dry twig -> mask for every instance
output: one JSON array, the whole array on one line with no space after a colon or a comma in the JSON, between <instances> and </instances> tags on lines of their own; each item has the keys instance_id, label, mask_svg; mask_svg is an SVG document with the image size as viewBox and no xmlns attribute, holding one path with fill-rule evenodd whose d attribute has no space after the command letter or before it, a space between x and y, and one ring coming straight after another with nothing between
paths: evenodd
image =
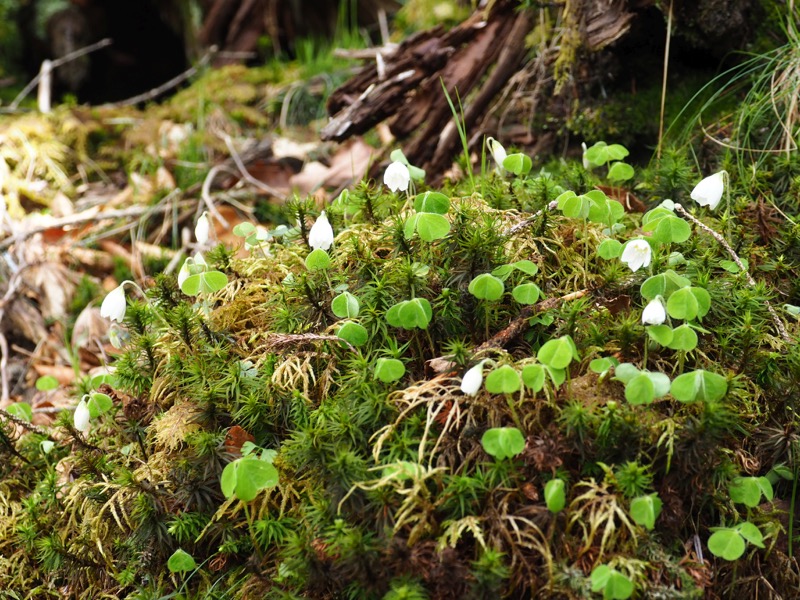
<instances>
[{"instance_id":1,"label":"dry twig","mask_svg":"<svg viewBox=\"0 0 800 600\"><path fill-rule=\"evenodd\" d=\"M753 287L757 286L756 282L745 267L740 258L723 236L700 221L680 205L676 203L674 207L677 212L691 221L697 226L708 233L718 241L728 253L745 276L749 286ZM787 343L792 343L792 340L779 316L770 302L765 299L764 304L771 316L776 328L783 340Z\"/></svg>"}]
</instances>

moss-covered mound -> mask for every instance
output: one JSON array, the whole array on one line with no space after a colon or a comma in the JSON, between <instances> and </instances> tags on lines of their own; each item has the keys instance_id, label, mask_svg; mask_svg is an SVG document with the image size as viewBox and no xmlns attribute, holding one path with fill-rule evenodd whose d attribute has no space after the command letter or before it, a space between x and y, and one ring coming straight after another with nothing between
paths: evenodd
<instances>
[{"instance_id":1,"label":"moss-covered mound","mask_svg":"<svg viewBox=\"0 0 800 600\"><path fill-rule=\"evenodd\" d=\"M179 278L161 276L143 299L129 286L125 328L114 333L125 345L112 380L83 397L81 412L64 415L50 431L4 421L0 470L0 596L11 598L575 598L686 598L767 592L790 598L800 582L794 551L798 437L795 409L800 361L793 318L782 305L797 298L792 265L797 255L797 232L788 227L782 237L759 238L759 213L747 198L727 191L716 210L689 208L747 260L738 262L713 235L668 201L642 216L593 188L593 174L573 164L561 176L489 174L468 193L391 194L367 182L342 196L325 213L336 235L330 248L317 207L297 200L286 208L297 227L263 234L240 226L244 247L238 254L221 246L189 262ZM599 163L617 159L614 147L588 155ZM506 165L523 174L530 163L516 155Z\"/></svg>"}]
</instances>

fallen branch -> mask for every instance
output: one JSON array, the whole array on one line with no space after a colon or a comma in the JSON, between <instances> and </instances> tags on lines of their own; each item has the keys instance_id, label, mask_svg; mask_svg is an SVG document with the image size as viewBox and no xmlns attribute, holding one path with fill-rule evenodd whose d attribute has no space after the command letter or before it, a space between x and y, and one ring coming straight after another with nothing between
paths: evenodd
<instances>
[{"instance_id":1,"label":"fallen branch","mask_svg":"<svg viewBox=\"0 0 800 600\"><path fill-rule=\"evenodd\" d=\"M50 66L51 70L71 61L90 53L108 46L113 43L110 38L106 38L95 43L85 47L74 51L58 59L50 61ZM42 75L41 70L23 89L10 104L7 110L12 111L16 110L21 102L40 81Z\"/></svg>"},{"instance_id":2,"label":"fallen branch","mask_svg":"<svg viewBox=\"0 0 800 600\"><path fill-rule=\"evenodd\" d=\"M193 76L202 68L208 65L217 52L217 46L212 46L201 58L197 64L155 88L143 93L121 101L107 104L106 106L117 107L134 105L150 101L156 98L166 92L176 87Z\"/></svg>"},{"instance_id":3,"label":"fallen branch","mask_svg":"<svg viewBox=\"0 0 800 600\"><path fill-rule=\"evenodd\" d=\"M589 289L584 289L559 297L546 299L531 306L527 306L521 310L519 315L511 321L507 327L494 335L478 347L475 351L477 353L492 348L500 348L504 347L523 332L526 328L529 320L534 314L546 311L556 307L563 303L572 301L583 297L589 293Z\"/></svg>"},{"instance_id":4,"label":"fallen branch","mask_svg":"<svg viewBox=\"0 0 800 600\"><path fill-rule=\"evenodd\" d=\"M551 201L545 208L541 209L521 222L505 230L502 234L505 237L511 236L533 224L537 220L547 211L548 212L556 209L558 205L558 201Z\"/></svg>"},{"instance_id":5,"label":"fallen branch","mask_svg":"<svg viewBox=\"0 0 800 600\"><path fill-rule=\"evenodd\" d=\"M44 429L26 421L9 413L5 409L0 409L0 416L9 421L31 432L36 433L45 437L52 441L56 440Z\"/></svg>"},{"instance_id":6,"label":"fallen branch","mask_svg":"<svg viewBox=\"0 0 800 600\"><path fill-rule=\"evenodd\" d=\"M676 203L674 207L677 212L691 221L697 226L708 233L718 241L728 253L745 276L749 286L756 287L757 283L742 262L740 258L722 235L700 221L680 205ZM771 316L776 328L784 341L792 344L792 340L779 316L770 302L765 299L764 304Z\"/></svg>"},{"instance_id":7,"label":"fallen branch","mask_svg":"<svg viewBox=\"0 0 800 600\"><path fill-rule=\"evenodd\" d=\"M575 300L584 297L590 292L587 288L562 296L543 300L531 306L524 307L508 326L493 336L475 349L474 354L476 355L484 351L495 348L502 348L506 346L526 329L529 320L533 315L556 307L563 303ZM441 373L447 372L455 367L455 363L444 357L439 357L429 360L428 365L434 372Z\"/></svg>"},{"instance_id":8,"label":"fallen branch","mask_svg":"<svg viewBox=\"0 0 800 600\"><path fill-rule=\"evenodd\" d=\"M149 213L162 213L171 210L171 206L163 205L155 207L143 206L136 206L126 209L106 211L100 211L96 208L58 219L54 219L45 225L37 226L8 237L0 242L0 250L3 250L16 243L23 241L32 236L52 229L71 226L86 223L112 219L126 219L142 216Z\"/></svg>"}]
</instances>

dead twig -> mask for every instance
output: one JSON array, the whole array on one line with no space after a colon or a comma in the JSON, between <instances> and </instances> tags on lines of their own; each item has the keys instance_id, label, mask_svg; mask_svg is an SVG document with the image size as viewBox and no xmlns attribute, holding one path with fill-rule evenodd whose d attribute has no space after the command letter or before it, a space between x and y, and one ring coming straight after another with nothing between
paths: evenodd
<instances>
[{"instance_id":1,"label":"dead twig","mask_svg":"<svg viewBox=\"0 0 800 600\"><path fill-rule=\"evenodd\" d=\"M722 235L700 221L680 205L676 203L674 207L677 212L691 221L697 226L712 236L728 253L745 276L749 286L756 287L757 283L742 262L740 258ZM770 302L765 299L764 304L771 316L776 328L783 340L787 343L792 343L792 340L779 316Z\"/></svg>"},{"instance_id":2,"label":"dead twig","mask_svg":"<svg viewBox=\"0 0 800 600\"><path fill-rule=\"evenodd\" d=\"M17 291L22 283L22 273L25 267L21 267L15 272L8 283L8 287L0 302L0 405L5 406L8 404L10 397L9 380L7 371L8 359L8 345L7 340L3 332L2 324L5 314L7 305L11 302Z\"/></svg>"},{"instance_id":3,"label":"dead twig","mask_svg":"<svg viewBox=\"0 0 800 600\"><path fill-rule=\"evenodd\" d=\"M122 101L106 104L106 106L115 107L130 106L150 101L156 98L166 92L176 87L196 74L202 68L209 64L211 60L217 52L217 46L212 46L201 58L198 63L185 71L153 89Z\"/></svg>"},{"instance_id":4,"label":"dead twig","mask_svg":"<svg viewBox=\"0 0 800 600\"><path fill-rule=\"evenodd\" d=\"M9 413L5 409L0 409L0 417L2 417L8 421L12 422L26 430L43 436L52 441L56 440L44 429L26 421Z\"/></svg>"},{"instance_id":5,"label":"dead twig","mask_svg":"<svg viewBox=\"0 0 800 600\"><path fill-rule=\"evenodd\" d=\"M231 139L228 135L223 134L222 138L226 145L230 153L232 158L243 178L250 184L255 186L269 194L279 199L283 199L283 194L275 188L268 185L252 176L247 169L235 147Z\"/></svg>"},{"instance_id":6,"label":"dead twig","mask_svg":"<svg viewBox=\"0 0 800 600\"><path fill-rule=\"evenodd\" d=\"M35 227L8 237L0 242L0 250L4 250L13 244L21 242L32 236L52 229L111 219L127 219L142 216L149 213L162 213L171 210L170 206L163 205L154 207L144 206L136 206L121 210L101 211L96 207L78 214L52 220L47 224Z\"/></svg>"},{"instance_id":7,"label":"dead twig","mask_svg":"<svg viewBox=\"0 0 800 600\"><path fill-rule=\"evenodd\" d=\"M538 312L542 312L556 307L563 303L572 301L583 297L589 293L589 289L583 289L560 297L550 298L539 302L532 306L527 306L521 310L519 315L511 321L507 327L494 335L478 347L474 352L477 353L491 348L504 347L511 341L522 333L528 325L528 319Z\"/></svg>"},{"instance_id":8,"label":"dead twig","mask_svg":"<svg viewBox=\"0 0 800 600\"><path fill-rule=\"evenodd\" d=\"M557 208L559 202L555 201L551 201L545 208L541 209L523 221L505 230L502 234L505 237L513 235L532 224L547 211L551 211Z\"/></svg>"},{"instance_id":9,"label":"dead twig","mask_svg":"<svg viewBox=\"0 0 800 600\"><path fill-rule=\"evenodd\" d=\"M58 59L50 61L51 70L71 61L90 53L108 46L112 44L110 37L105 39L74 51ZM10 104L7 110L12 111L17 110L21 102L40 81L42 74L41 71L20 92Z\"/></svg>"}]
</instances>

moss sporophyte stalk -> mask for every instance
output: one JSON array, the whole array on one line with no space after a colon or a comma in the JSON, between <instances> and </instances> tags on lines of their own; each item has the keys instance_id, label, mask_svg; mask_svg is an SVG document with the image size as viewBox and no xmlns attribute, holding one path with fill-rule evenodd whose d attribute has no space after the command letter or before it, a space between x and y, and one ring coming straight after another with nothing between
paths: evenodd
<instances>
[{"instance_id":1,"label":"moss sporophyte stalk","mask_svg":"<svg viewBox=\"0 0 800 600\"><path fill-rule=\"evenodd\" d=\"M720 214L659 199L643 214L626 211L611 191L626 182L625 149L615 144L586 145L587 170L576 162L559 171L535 172L530 158L490 140L488 148L498 165L461 188L425 189L419 173L395 154L383 182L362 182L321 211L310 198L288 201L281 229L241 223L235 229L241 247L214 246L201 216L195 231L202 252L186 258L177 274L161 274L147 291L126 298L127 281L106 295L100 311L125 331L113 372L85 386L51 429L38 428L23 410L3 411L0 501L0 582L5 590L64 589L87 597L154 598L175 595L194 598L283 597L432 598L705 597L712 579L733 581L731 573L784 571L794 547L770 504L775 498L792 507L797 478L793 392L800 383L795 320L769 300L792 293L776 268L747 271L740 255L763 267L779 241L751 237L753 215L731 211L727 239L717 232ZM721 195L718 178L699 186L710 206ZM786 242L788 270L800 253ZM572 186L576 168L586 186Z\"/></svg>"}]
</instances>

